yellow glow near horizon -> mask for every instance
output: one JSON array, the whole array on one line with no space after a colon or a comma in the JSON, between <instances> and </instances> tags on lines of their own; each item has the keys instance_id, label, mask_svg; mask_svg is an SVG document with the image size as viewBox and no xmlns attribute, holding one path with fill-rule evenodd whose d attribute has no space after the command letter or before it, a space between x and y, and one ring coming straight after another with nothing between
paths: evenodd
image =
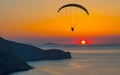
<instances>
[{"instance_id":1,"label":"yellow glow near horizon","mask_svg":"<svg viewBox=\"0 0 120 75\"><path fill-rule=\"evenodd\" d=\"M9 33L6 35L10 35L9 36L13 34L18 35L19 32L19 36L25 36L23 35L28 36L26 35L31 36L39 36L43 35L50 36L74 36L72 35L77 36L87 36L85 35L89 36L94 35L94 36L99 35L107 35L116 34L120 34L120 25L119 27L120 23L120 17L109 16L97 14L91 14L91 15L87 17L78 23L78 25L76 25L75 30L73 34L71 32L71 25L69 25L69 24L65 18L61 16L62 17L56 17L58 16L51 18L45 19L37 21L37 20L26 25L11 25L5 26L7 25L0 26L1 30L0 31L6 33L4 32ZM5 30L6 29L8 30Z\"/></svg>"},{"instance_id":2,"label":"yellow glow near horizon","mask_svg":"<svg viewBox=\"0 0 120 75\"><path fill-rule=\"evenodd\" d=\"M89 16L85 19L79 22L77 26L76 24L74 35L99 35L114 34L119 34L120 32L120 25L119 27L120 21L119 23L120 18L116 18L112 16L98 15L94 15L96 16ZM70 31L71 25L62 17L58 17L54 18L50 18L39 22L37 22L30 25L27 25L26 28L30 31L34 33L41 33L45 34L50 35L60 36L71 35L71 29ZM117 25L116 23L117 23L118 23Z\"/></svg>"}]
</instances>

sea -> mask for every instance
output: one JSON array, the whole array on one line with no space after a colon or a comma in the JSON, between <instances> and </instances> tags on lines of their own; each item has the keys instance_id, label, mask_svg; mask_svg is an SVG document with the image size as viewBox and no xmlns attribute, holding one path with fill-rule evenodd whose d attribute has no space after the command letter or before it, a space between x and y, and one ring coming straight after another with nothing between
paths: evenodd
<instances>
[{"instance_id":1,"label":"sea","mask_svg":"<svg viewBox=\"0 0 120 75\"><path fill-rule=\"evenodd\" d=\"M27 63L35 68L28 71L16 72L9 75L120 75L120 46L87 46L71 45L42 45L36 44L38 45L33 45L46 50L49 49L60 49L65 51L66 52L71 52L72 57L71 59L57 60L36 61L29 62Z\"/></svg>"}]
</instances>

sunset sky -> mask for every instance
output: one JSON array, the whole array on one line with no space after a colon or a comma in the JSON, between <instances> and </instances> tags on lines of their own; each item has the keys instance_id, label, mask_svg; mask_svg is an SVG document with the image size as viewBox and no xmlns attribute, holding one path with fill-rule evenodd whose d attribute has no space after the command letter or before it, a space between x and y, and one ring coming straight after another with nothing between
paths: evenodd
<instances>
[{"instance_id":1,"label":"sunset sky","mask_svg":"<svg viewBox=\"0 0 120 75\"><path fill-rule=\"evenodd\" d=\"M75 44L79 42L81 40L88 40L89 42L89 44L120 44L120 0L0 0L0 36L8 39L20 42L31 43L45 43L50 42L70 44ZM80 21L76 28L74 32L71 32L70 27L66 20L65 21L64 17L57 13L58 8L59 8L63 5L69 3L75 3L83 5L89 10L90 14L90 15L85 17L82 21Z\"/></svg>"}]
</instances>

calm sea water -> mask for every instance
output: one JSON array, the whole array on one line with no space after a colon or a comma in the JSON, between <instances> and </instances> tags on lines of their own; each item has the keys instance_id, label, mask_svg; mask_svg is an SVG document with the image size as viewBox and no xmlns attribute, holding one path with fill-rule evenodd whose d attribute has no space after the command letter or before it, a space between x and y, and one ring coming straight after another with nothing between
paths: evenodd
<instances>
[{"instance_id":1,"label":"calm sea water","mask_svg":"<svg viewBox=\"0 0 120 75\"><path fill-rule=\"evenodd\" d=\"M113 47L108 47L110 46L106 47L92 47L82 46L84 47L76 46L51 46L39 45L35 45L38 47L45 49L52 49L56 48L57 49L63 49L65 51L70 51L72 53L72 57L74 58L70 59L63 60L49 61L43 61L27 62L34 67L36 68L28 71L20 72L19 72L11 74L12 75L120 75L120 48L119 46Z\"/></svg>"}]
</instances>

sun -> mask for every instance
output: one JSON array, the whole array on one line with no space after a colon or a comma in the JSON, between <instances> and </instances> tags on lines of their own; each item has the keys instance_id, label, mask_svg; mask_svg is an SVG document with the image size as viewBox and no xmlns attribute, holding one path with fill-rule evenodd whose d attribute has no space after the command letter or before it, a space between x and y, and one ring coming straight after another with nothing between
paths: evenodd
<instances>
[{"instance_id":1,"label":"sun","mask_svg":"<svg viewBox=\"0 0 120 75\"><path fill-rule=\"evenodd\" d=\"M79 42L83 45L87 44L86 41L87 40L82 40Z\"/></svg>"}]
</instances>

